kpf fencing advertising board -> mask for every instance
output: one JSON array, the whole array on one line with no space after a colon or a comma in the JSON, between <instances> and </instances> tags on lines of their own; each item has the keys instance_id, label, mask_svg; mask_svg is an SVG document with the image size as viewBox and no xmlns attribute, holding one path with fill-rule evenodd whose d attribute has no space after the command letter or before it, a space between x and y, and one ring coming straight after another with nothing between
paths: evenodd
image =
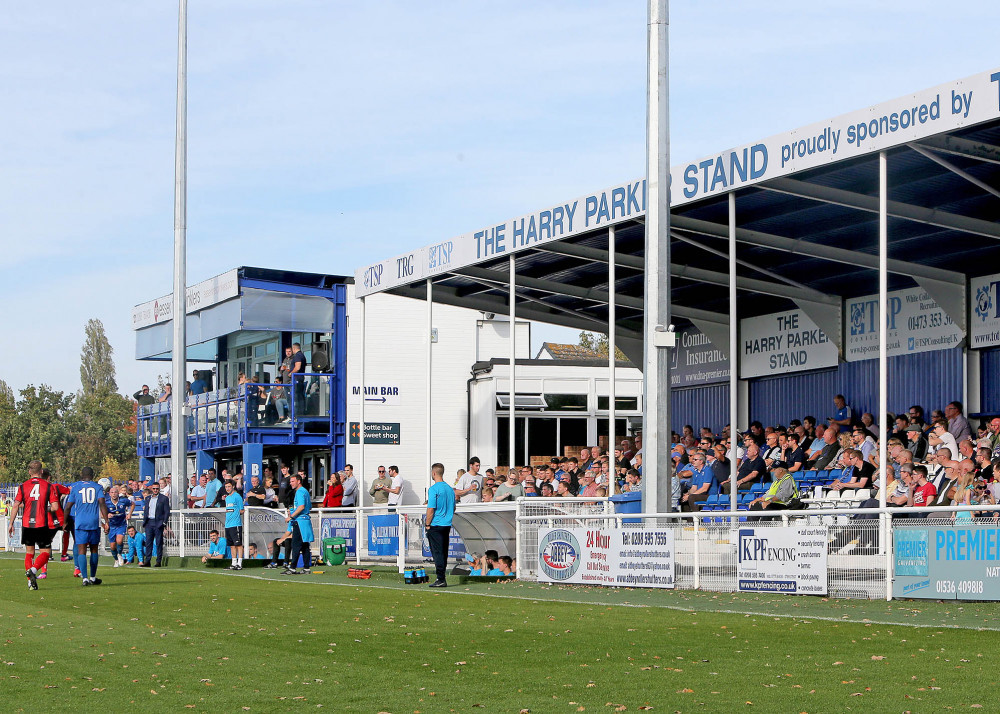
<instances>
[{"instance_id":1,"label":"kpf fencing advertising board","mask_svg":"<svg viewBox=\"0 0 1000 714\"><path fill-rule=\"evenodd\" d=\"M559 528L539 529L538 579L545 582L630 587L674 588L674 533L670 528L638 527L625 529L603 528Z\"/></svg>"},{"instance_id":2,"label":"kpf fencing advertising board","mask_svg":"<svg viewBox=\"0 0 1000 714\"><path fill-rule=\"evenodd\" d=\"M974 600L1000 600L1000 529L995 525L970 523L925 527L894 527L894 562L893 597L912 598Z\"/></svg>"},{"instance_id":3,"label":"kpf fencing advertising board","mask_svg":"<svg viewBox=\"0 0 1000 714\"><path fill-rule=\"evenodd\" d=\"M741 528L738 535L737 552L738 565L737 570L739 592L766 592L796 594L827 594L827 556L828 532L826 526L806 526L802 527L781 527Z\"/></svg>"}]
</instances>

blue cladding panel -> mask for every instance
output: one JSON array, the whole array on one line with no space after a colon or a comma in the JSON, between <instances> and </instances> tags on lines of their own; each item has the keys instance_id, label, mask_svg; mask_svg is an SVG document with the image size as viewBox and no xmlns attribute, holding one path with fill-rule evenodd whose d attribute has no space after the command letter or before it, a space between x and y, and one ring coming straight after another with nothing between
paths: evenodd
<instances>
[{"instance_id":1,"label":"blue cladding panel","mask_svg":"<svg viewBox=\"0 0 1000 714\"><path fill-rule=\"evenodd\" d=\"M792 419L812 415L822 422L832 415L834 394L843 393L858 415L864 412L876 413L878 401L878 360L843 363L834 369L753 380L750 386L750 419L757 419L766 425L785 424ZM894 413L904 412L912 404L921 404L927 413L936 408L941 409L950 401L963 398L963 351L961 347L889 358L888 409ZM996 360L1000 367L1000 355Z\"/></svg>"},{"instance_id":2,"label":"blue cladding panel","mask_svg":"<svg viewBox=\"0 0 1000 714\"><path fill-rule=\"evenodd\" d=\"M980 362L980 401L980 411L984 413L1000 413L1000 348L980 350L979 358Z\"/></svg>"},{"instance_id":3,"label":"blue cladding panel","mask_svg":"<svg viewBox=\"0 0 1000 714\"><path fill-rule=\"evenodd\" d=\"M685 424L693 425L696 435L702 426L711 427L714 433L719 434L724 426L729 422L729 384L717 384L706 386L679 390L674 388L671 393L671 414L674 431L680 433Z\"/></svg>"}]
</instances>

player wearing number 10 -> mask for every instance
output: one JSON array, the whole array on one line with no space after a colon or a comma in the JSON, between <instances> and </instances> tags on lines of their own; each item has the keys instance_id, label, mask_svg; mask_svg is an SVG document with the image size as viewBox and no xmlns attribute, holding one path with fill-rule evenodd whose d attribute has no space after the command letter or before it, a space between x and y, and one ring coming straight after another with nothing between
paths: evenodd
<instances>
[{"instance_id":1,"label":"player wearing number 10","mask_svg":"<svg viewBox=\"0 0 1000 714\"><path fill-rule=\"evenodd\" d=\"M85 466L79 474L78 479L71 487L66 502L67 512L74 517L74 539L76 546L75 562L82 575L84 586L101 584L101 580L96 576L99 560L98 549L102 524L106 533L108 529L107 515L108 511L103 488L95 482L93 469ZM90 578L87 578L87 559L86 554L89 546L90 552Z\"/></svg>"}]
</instances>

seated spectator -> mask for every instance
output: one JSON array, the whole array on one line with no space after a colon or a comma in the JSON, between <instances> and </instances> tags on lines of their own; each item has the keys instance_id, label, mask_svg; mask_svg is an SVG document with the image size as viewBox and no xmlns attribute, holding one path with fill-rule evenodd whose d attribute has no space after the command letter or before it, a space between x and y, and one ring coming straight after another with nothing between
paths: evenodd
<instances>
[{"instance_id":1,"label":"seated spectator","mask_svg":"<svg viewBox=\"0 0 1000 714\"><path fill-rule=\"evenodd\" d=\"M795 473L805 469L806 459L806 452L800 445L800 437L798 433L792 432L787 435L786 439L788 446L788 454L785 460L787 470L791 473Z\"/></svg>"},{"instance_id":2,"label":"seated spectator","mask_svg":"<svg viewBox=\"0 0 1000 714\"><path fill-rule=\"evenodd\" d=\"M829 486L829 490L841 491L847 489L869 488L875 469L874 465L864 460L861 450L847 449L842 456L841 463L843 470L841 476Z\"/></svg>"},{"instance_id":3,"label":"seated spectator","mask_svg":"<svg viewBox=\"0 0 1000 714\"><path fill-rule=\"evenodd\" d=\"M738 490L748 490L767 473L766 465L760 455L759 448L755 442L748 440L747 455L738 469L736 484ZM730 493L731 482L727 480L721 487L722 492L726 494Z\"/></svg>"},{"instance_id":4,"label":"seated spectator","mask_svg":"<svg viewBox=\"0 0 1000 714\"><path fill-rule=\"evenodd\" d=\"M956 439L948 430L948 421L942 418L934 422L930 433L928 439L930 450L935 453L942 447L947 448L953 457L959 453Z\"/></svg>"},{"instance_id":5,"label":"seated spectator","mask_svg":"<svg viewBox=\"0 0 1000 714\"><path fill-rule=\"evenodd\" d=\"M906 429L904 445L911 453L914 461L921 462L925 461L928 451L928 442L924 435L922 425L911 423Z\"/></svg>"},{"instance_id":6,"label":"seated spectator","mask_svg":"<svg viewBox=\"0 0 1000 714\"><path fill-rule=\"evenodd\" d=\"M761 496L750 502L749 511L779 510L787 508L794 498L798 498L799 492L793 476L784 468L778 468L773 473L773 480L767 491Z\"/></svg>"},{"instance_id":7,"label":"seated spectator","mask_svg":"<svg viewBox=\"0 0 1000 714\"><path fill-rule=\"evenodd\" d=\"M902 414L895 417L894 422L894 429L891 438L899 439L901 442L906 443L907 439L906 431L911 424L907 415L906 414Z\"/></svg>"},{"instance_id":8,"label":"seated spectator","mask_svg":"<svg viewBox=\"0 0 1000 714\"><path fill-rule=\"evenodd\" d=\"M851 445L862 453L862 460L868 462L871 451L876 448L876 444L875 440L865 428L861 426L855 426L851 432Z\"/></svg>"},{"instance_id":9,"label":"seated spectator","mask_svg":"<svg viewBox=\"0 0 1000 714\"><path fill-rule=\"evenodd\" d=\"M505 555L500 557L500 569L505 576L511 576L515 575L514 568L514 560L509 556Z\"/></svg>"},{"instance_id":10,"label":"seated spectator","mask_svg":"<svg viewBox=\"0 0 1000 714\"><path fill-rule=\"evenodd\" d=\"M921 465L915 465L913 471L916 482L910 492L907 505L914 508L920 508L931 504L937 492L933 484L927 480L927 471L925 467ZM920 512L909 515L911 517L925 517L925 513Z\"/></svg>"},{"instance_id":11,"label":"seated spectator","mask_svg":"<svg viewBox=\"0 0 1000 714\"><path fill-rule=\"evenodd\" d=\"M559 481L555 494L556 496L565 498L576 496L570 491L567 481ZM545 487L551 488L551 484L547 482L543 486L543 495L546 495L544 491Z\"/></svg>"},{"instance_id":12,"label":"seated spectator","mask_svg":"<svg viewBox=\"0 0 1000 714\"><path fill-rule=\"evenodd\" d=\"M535 483L533 478L528 478L521 484L523 488L524 492L524 496L529 497L536 497L540 495L536 488Z\"/></svg>"},{"instance_id":13,"label":"seated spectator","mask_svg":"<svg viewBox=\"0 0 1000 714\"><path fill-rule=\"evenodd\" d=\"M555 494L551 483L546 482L541 484L540 491L540 495L543 497L553 497ZM567 495L573 495L568 492L568 487L565 486L566 481L560 482L560 486L566 488Z\"/></svg>"},{"instance_id":14,"label":"seated spectator","mask_svg":"<svg viewBox=\"0 0 1000 714\"><path fill-rule=\"evenodd\" d=\"M218 560L231 557L230 550L224 537L220 538L219 531L212 529L209 534L208 554L202 557L202 562L206 563L210 560Z\"/></svg>"},{"instance_id":15,"label":"seated spectator","mask_svg":"<svg viewBox=\"0 0 1000 714\"><path fill-rule=\"evenodd\" d=\"M598 486L596 483L596 477L594 472L590 470L584 472L583 476L580 480L581 486L579 493L580 497L595 497ZM566 482L560 482L561 485ZM567 483L567 491L569 490Z\"/></svg>"},{"instance_id":16,"label":"seated spectator","mask_svg":"<svg viewBox=\"0 0 1000 714\"><path fill-rule=\"evenodd\" d=\"M776 432L772 432L765 435L765 445L762 451L762 455L768 470L772 470L786 467L783 450L779 444L779 434Z\"/></svg>"},{"instance_id":17,"label":"seated spectator","mask_svg":"<svg viewBox=\"0 0 1000 714\"><path fill-rule=\"evenodd\" d=\"M637 492L641 492L641 485L639 472L634 469L629 469L626 474L626 482L622 489L622 493Z\"/></svg>"},{"instance_id":18,"label":"seated spectator","mask_svg":"<svg viewBox=\"0 0 1000 714\"><path fill-rule=\"evenodd\" d=\"M969 423L963 413L963 406L961 401L953 401L946 406L944 412L944 416L947 421L947 430L954 438L956 442L960 442L964 439L972 439L972 432Z\"/></svg>"},{"instance_id":19,"label":"seated spectator","mask_svg":"<svg viewBox=\"0 0 1000 714\"><path fill-rule=\"evenodd\" d=\"M818 423L815 427L815 435L810 438L807 450L807 461L811 464L818 456L821 451L825 448L827 444L824 438L827 430L825 425Z\"/></svg>"},{"instance_id":20,"label":"seated spectator","mask_svg":"<svg viewBox=\"0 0 1000 714\"><path fill-rule=\"evenodd\" d=\"M874 418L872 414L867 412L862 414L861 419L861 424L872 438L877 440L881 438L878 427L874 422Z\"/></svg>"},{"instance_id":21,"label":"seated spectator","mask_svg":"<svg viewBox=\"0 0 1000 714\"><path fill-rule=\"evenodd\" d=\"M710 497L719 493L719 485L711 468L707 466L705 456L700 453L696 453L691 456L690 464L692 471L692 476L690 486L687 492L680 496L680 502L682 510L689 511L700 511L700 505Z\"/></svg>"},{"instance_id":22,"label":"seated spectator","mask_svg":"<svg viewBox=\"0 0 1000 714\"><path fill-rule=\"evenodd\" d=\"M286 423L290 422L289 411L288 394L283 382L283 377L279 375L275 377L275 385L268 394L268 398L273 405L277 416L278 423Z\"/></svg>"},{"instance_id":23,"label":"seated spectator","mask_svg":"<svg viewBox=\"0 0 1000 714\"><path fill-rule=\"evenodd\" d=\"M485 487L482 491L481 498L481 502L487 503L494 501L494 489L490 487Z\"/></svg>"},{"instance_id":24,"label":"seated spectator","mask_svg":"<svg viewBox=\"0 0 1000 714\"><path fill-rule=\"evenodd\" d=\"M817 439L821 445L820 450L807 458L807 466L812 469L822 470L828 468L833 461L837 454L841 449L838 439L838 432L832 428L827 428L823 430L823 439ZM818 425L817 432L821 429Z\"/></svg>"}]
</instances>

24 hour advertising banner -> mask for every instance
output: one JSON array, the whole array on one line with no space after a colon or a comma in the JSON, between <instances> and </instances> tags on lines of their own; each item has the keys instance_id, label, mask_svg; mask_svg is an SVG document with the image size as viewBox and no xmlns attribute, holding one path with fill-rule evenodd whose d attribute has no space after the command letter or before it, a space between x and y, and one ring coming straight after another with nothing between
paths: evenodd
<instances>
[{"instance_id":1,"label":"24 hour advertising banner","mask_svg":"<svg viewBox=\"0 0 1000 714\"><path fill-rule=\"evenodd\" d=\"M627 529L601 528L565 528L539 529L539 580L546 582L629 587L674 588L674 532L670 529L647 526Z\"/></svg>"},{"instance_id":2,"label":"24 hour advertising banner","mask_svg":"<svg viewBox=\"0 0 1000 714\"><path fill-rule=\"evenodd\" d=\"M739 592L764 592L794 594L827 594L827 563L828 529L824 526L802 526L798 527L779 527L743 528L739 530L737 547L738 565L737 571Z\"/></svg>"},{"instance_id":3,"label":"24 hour advertising banner","mask_svg":"<svg viewBox=\"0 0 1000 714\"><path fill-rule=\"evenodd\" d=\"M887 352L889 357L957 347L964 336L962 331L925 290L917 287L888 292L887 337ZM846 332L847 338L845 353L847 361L856 361L876 358L878 354L878 295L870 295L847 300L845 311L848 323Z\"/></svg>"},{"instance_id":4,"label":"24 hour advertising banner","mask_svg":"<svg viewBox=\"0 0 1000 714\"><path fill-rule=\"evenodd\" d=\"M971 600L1000 600L1000 529L996 525L948 522L944 525L925 527L894 527L894 562L893 597Z\"/></svg>"}]
</instances>

